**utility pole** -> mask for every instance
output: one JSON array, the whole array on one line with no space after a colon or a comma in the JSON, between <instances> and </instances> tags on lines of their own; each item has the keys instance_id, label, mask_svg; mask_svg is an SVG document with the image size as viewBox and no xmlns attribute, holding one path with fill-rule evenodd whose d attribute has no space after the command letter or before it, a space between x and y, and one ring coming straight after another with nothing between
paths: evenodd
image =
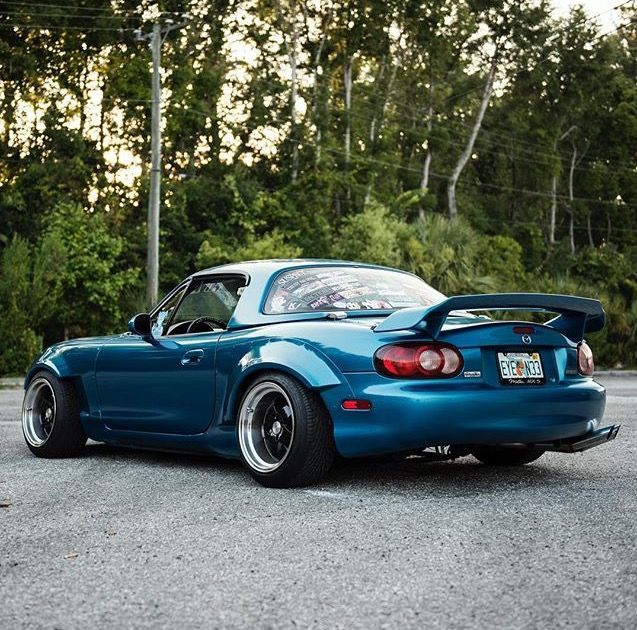
<instances>
[{"instance_id":1,"label":"utility pole","mask_svg":"<svg viewBox=\"0 0 637 630\"><path fill-rule=\"evenodd\" d=\"M151 151L151 164L147 227L147 301L149 308L156 303L158 296L159 250L160 191L161 185L161 43L161 27L160 23L154 23L152 33L151 46L153 66L152 85Z\"/></svg>"},{"instance_id":2,"label":"utility pole","mask_svg":"<svg viewBox=\"0 0 637 630\"><path fill-rule=\"evenodd\" d=\"M161 190L161 155L162 151L161 132L161 46L170 32L186 25L188 15L182 15L184 21L174 24L172 19L167 19L163 25L158 19L154 24L150 33L143 34L141 29L136 31L136 40L150 40L153 67L152 78L151 154L150 184L149 195L147 225L147 275L146 298L149 308L157 302L158 294L159 259L159 233Z\"/></svg>"}]
</instances>

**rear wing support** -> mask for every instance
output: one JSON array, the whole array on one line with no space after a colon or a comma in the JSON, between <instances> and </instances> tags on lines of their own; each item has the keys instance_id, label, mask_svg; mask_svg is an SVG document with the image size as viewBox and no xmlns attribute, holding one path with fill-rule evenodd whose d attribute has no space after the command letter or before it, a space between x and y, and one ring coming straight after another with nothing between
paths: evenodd
<instances>
[{"instance_id":1,"label":"rear wing support","mask_svg":"<svg viewBox=\"0 0 637 630\"><path fill-rule=\"evenodd\" d=\"M601 330L605 323L605 312L599 300L573 296L532 293L501 293L497 294L468 295L451 297L439 303L427 308L418 307L401 309L390 315L374 328L376 333L412 329L421 330L429 334L433 339L437 338L448 316L454 311L499 311L520 310L538 312L551 312L559 315L545 323L575 342L581 341L585 334Z\"/></svg>"}]
</instances>

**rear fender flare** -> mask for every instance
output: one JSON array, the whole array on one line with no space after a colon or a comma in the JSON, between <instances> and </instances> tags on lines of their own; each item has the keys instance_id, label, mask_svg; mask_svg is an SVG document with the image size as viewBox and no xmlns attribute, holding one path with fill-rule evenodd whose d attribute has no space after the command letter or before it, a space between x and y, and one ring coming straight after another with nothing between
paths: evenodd
<instances>
[{"instance_id":1,"label":"rear fender flare","mask_svg":"<svg viewBox=\"0 0 637 630\"><path fill-rule=\"evenodd\" d=\"M234 416L244 392L251 381L261 373L268 371L282 372L294 377L310 389L319 391L328 408L329 402L337 392L345 392L343 396L352 395L351 387L331 360L316 348L300 340L288 339L286 340L272 340L252 347L240 360L229 376L228 381L228 394L222 416L224 423L234 424L235 420Z\"/></svg>"}]
</instances>

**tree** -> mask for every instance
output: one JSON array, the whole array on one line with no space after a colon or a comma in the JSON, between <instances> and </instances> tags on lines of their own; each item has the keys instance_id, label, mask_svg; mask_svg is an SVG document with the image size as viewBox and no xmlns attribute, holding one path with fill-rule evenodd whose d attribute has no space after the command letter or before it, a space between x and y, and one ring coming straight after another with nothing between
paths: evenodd
<instances>
[{"instance_id":1,"label":"tree","mask_svg":"<svg viewBox=\"0 0 637 630\"><path fill-rule=\"evenodd\" d=\"M47 218L46 239L53 242L65 252L65 265L56 271L60 279L60 299L50 307L57 315L57 319L64 328L64 339L73 334L93 334L120 329L124 323L124 315L121 310L121 297L124 292L134 287L138 279L139 268L126 268L122 265L121 256L125 246L123 238L112 233L103 215L89 213L76 204L59 204Z\"/></svg>"},{"instance_id":2,"label":"tree","mask_svg":"<svg viewBox=\"0 0 637 630\"><path fill-rule=\"evenodd\" d=\"M30 311L29 307L32 297L30 289L31 269L31 250L26 240L15 236L0 256L0 302L3 314L0 320L0 374L22 375L36 356L41 347L41 340L34 331L29 316Z\"/></svg>"},{"instance_id":3,"label":"tree","mask_svg":"<svg viewBox=\"0 0 637 630\"><path fill-rule=\"evenodd\" d=\"M550 10L545 0L531 3L523 3L501 0L489 1L475 1L476 21L476 30L473 37L472 48L480 52L478 57L488 68L478 108L464 148L448 180L447 190L449 217L455 219L458 213L456 197L457 182L471 155L495 85L497 72L500 67L505 67L508 72L515 72L516 65L519 60L527 61L531 52L542 45L546 36L546 29L542 27ZM484 50L489 55L488 61L484 60Z\"/></svg>"}]
</instances>

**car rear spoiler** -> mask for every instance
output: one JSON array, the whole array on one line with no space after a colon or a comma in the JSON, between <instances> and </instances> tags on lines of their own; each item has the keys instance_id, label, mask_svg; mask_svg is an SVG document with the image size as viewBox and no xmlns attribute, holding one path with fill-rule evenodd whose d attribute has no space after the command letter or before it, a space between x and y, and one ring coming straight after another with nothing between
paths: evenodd
<instances>
[{"instance_id":1,"label":"car rear spoiler","mask_svg":"<svg viewBox=\"0 0 637 630\"><path fill-rule=\"evenodd\" d=\"M601 330L605 323L605 312L599 300L572 296L532 293L500 293L496 294L466 295L450 297L439 303L427 308L418 307L401 309L390 315L374 328L377 333L412 329L421 330L436 338L450 313L457 311L500 311L519 310L556 313L559 315L545 324L560 332L577 343L583 339L584 334Z\"/></svg>"}]
</instances>

